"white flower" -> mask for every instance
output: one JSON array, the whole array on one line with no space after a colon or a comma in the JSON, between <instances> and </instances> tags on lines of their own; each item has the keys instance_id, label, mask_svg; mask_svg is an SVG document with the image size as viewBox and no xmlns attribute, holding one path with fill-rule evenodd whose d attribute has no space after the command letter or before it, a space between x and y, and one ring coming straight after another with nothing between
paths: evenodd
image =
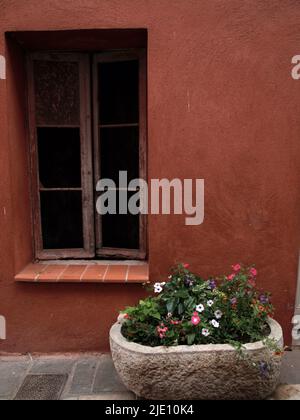
<instances>
[{"instance_id":1,"label":"white flower","mask_svg":"<svg viewBox=\"0 0 300 420\"><path fill-rule=\"evenodd\" d=\"M161 293L163 290L162 286L161 288L161 283L155 283L154 288L154 292L157 293Z\"/></svg>"},{"instance_id":2,"label":"white flower","mask_svg":"<svg viewBox=\"0 0 300 420\"><path fill-rule=\"evenodd\" d=\"M205 309L203 305L204 304L199 304L198 306L197 304L196 310L198 313L202 313Z\"/></svg>"},{"instance_id":3,"label":"white flower","mask_svg":"<svg viewBox=\"0 0 300 420\"><path fill-rule=\"evenodd\" d=\"M210 335L210 333L208 329L202 329L202 335L206 337Z\"/></svg>"},{"instance_id":4,"label":"white flower","mask_svg":"<svg viewBox=\"0 0 300 420\"><path fill-rule=\"evenodd\" d=\"M171 274L168 278L170 281L172 279L172 275Z\"/></svg>"},{"instance_id":5,"label":"white flower","mask_svg":"<svg viewBox=\"0 0 300 420\"><path fill-rule=\"evenodd\" d=\"M163 291L163 287L167 284L165 282L161 283L158 283L158 282L154 284L154 289L155 293L160 293Z\"/></svg>"},{"instance_id":6,"label":"white flower","mask_svg":"<svg viewBox=\"0 0 300 420\"><path fill-rule=\"evenodd\" d=\"M214 320L213 321L212 319L211 324L214 328L219 328L220 325L218 321Z\"/></svg>"},{"instance_id":7,"label":"white flower","mask_svg":"<svg viewBox=\"0 0 300 420\"><path fill-rule=\"evenodd\" d=\"M213 300L209 300L207 303L207 304L209 307L213 306L214 302Z\"/></svg>"},{"instance_id":8,"label":"white flower","mask_svg":"<svg viewBox=\"0 0 300 420\"><path fill-rule=\"evenodd\" d=\"M214 314L216 318L217 319L221 319L223 315L222 311L218 310L217 311L216 310Z\"/></svg>"}]
</instances>

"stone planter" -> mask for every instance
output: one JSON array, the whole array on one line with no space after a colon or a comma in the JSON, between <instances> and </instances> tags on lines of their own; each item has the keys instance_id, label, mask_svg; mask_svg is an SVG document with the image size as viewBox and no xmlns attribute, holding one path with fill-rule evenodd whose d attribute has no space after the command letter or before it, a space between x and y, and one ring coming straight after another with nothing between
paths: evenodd
<instances>
[{"instance_id":1,"label":"stone planter","mask_svg":"<svg viewBox=\"0 0 300 420\"><path fill-rule=\"evenodd\" d=\"M239 359L236 352L230 345L202 345L170 347L149 347L129 342L121 335L121 323L117 323L110 329L110 341L112 356L116 369L127 388L139 396L151 400L178 400L183 399L188 400L207 399L211 400L230 399L265 399L273 393L279 381L281 364L281 356L276 356L261 342L253 343L245 345L247 357L247 361ZM269 319L269 324L271 329L270 338L274 339L279 346L283 347L283 335L281 327L275 320ZM268 368L261 372L259 368L253 366L251 362L266 363Z\"/></svg>"}]
</instances>

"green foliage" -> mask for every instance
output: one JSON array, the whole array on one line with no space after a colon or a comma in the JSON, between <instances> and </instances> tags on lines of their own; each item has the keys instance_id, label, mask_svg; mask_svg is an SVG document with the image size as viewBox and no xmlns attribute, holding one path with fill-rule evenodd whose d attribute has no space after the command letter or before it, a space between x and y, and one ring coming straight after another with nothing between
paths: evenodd
<instances>
[{"instance_id":1,"label":"green foliage","mask_svg":"<svg viewBox=\"0 0 300 420\"><path fill-rule=\"evenodd\" d=\"M273 307L270 301L270 295L259 291L256 287L256 271L254 267L245 267L238 264L233 267L233 273L228 276L205 280L191 272L187 265L181 264L173 269L168 282L154 284L155 295L141 301L137 306L128 308L124 311L126 319L122 327L122 333L130 341L149 346L169 346L203 344L213 343L218 344L231 344L242 353L243 344L265 339L269 333L267 321L268 316L273 314Z\"/></svg>"}]
</instances>

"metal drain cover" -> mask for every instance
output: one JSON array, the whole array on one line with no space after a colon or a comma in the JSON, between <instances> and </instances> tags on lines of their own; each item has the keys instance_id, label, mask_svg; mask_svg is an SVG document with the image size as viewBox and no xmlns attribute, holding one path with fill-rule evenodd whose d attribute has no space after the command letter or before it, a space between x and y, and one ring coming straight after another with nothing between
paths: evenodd
<instances>
[{"instance_id":1,"label":"metal drain cover","mask_svg":"<svg viewBox=\"0 0 300 420\"><path fill-rule=\"evenodd\" d=\"M14 400L59 400L67 380L69 376L65 375L48 375L28 375L25 379Z\"/></svg>"}]
</instances>

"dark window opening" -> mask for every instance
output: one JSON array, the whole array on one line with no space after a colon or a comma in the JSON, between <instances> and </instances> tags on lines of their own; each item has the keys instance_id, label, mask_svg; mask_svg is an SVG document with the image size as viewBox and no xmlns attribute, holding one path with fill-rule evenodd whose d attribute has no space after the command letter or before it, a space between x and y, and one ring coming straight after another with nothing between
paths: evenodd
<instances>
[{"instance_id":1,"label":"dark window opening","mask_svg":"<svg viewBox=\"0 0 300 420\"><path fill-rule=\"evenodd\" d=\"M93 258L97 257L126 258L146 258L146 224L144 215L99 215L96 211L96 202L100 193L95 192L97 183L101 178L111 178L116 184L116 193L119 192L119 171L127 171L128 183L133 179L140 178L146 179L146 71L144 50L129 50L91 55L70 53L34 53L28 57L29 110L32 166L34 198L34 219L36 250L36 255L38 259L61 258ZM127 191L129 198L135 193L131 191Z\"/></svg>"},{"instance_id":2,"label":"dark window opening","mask_svg":"<svg viewBox=\"0 0 300 420\"><path fill-rule=\"evenodd\" d=\"M130 214L126 215L120 214L114 215L106 215L102 217L102 221L103 233L102 237L103 239L103 246L108 248L112 248L139 249L139 216ZM134 193L128 191L128 198L130 199ZM117 209L119 205L118 195L117 198Z\"/></svg>"},{"instance_id":3,"label":"dark window opening","mask_svg":"<svg viewBox=\"0 0 300 420\"><path fill-rule=\"evenodd\" d=\"M131 61L121 61L98 64L99 96L99 102L101 105L99 108L99 120L101 125L118 124L138 124L139 120L139 60L133 60Z\"/></svg>"},{"instance_id":4,"label":"dark window opening","mask_svg":"<svg viewBox=\"0 0 300 420\"><path fill-rule=\"evenodd\" d=\"M127 171L129 180L135 179L139 177L139 132L138 127L131 127L127 128L102 128L100 131L100 145L101 149L99 158L101 170L101 178L108 178L114 180L115 183L118 183L119 177L119 171Z\"/></svg>"},{"instance_id":5,"label":"dark window opening","mask_svg":"<svg viewBox=\"0 0 300 420\"><path fill-rule=\"evenodd\" d=\"M82 200L81 191L50 191L40 193L43 245L45 249L54 249L83 248Z\"/></svg>"},{"instance_id":6,"label":"dark window opening","mask_svg":"<svg viewBox=\"0 0 300 420\"><path fill-rule=\"evenodd\" d=\"M81 158L80 135L80 128L38 128L37 132L39 169L40 183L41 188L81 188Z\"/></svg>"}]
</instances>

